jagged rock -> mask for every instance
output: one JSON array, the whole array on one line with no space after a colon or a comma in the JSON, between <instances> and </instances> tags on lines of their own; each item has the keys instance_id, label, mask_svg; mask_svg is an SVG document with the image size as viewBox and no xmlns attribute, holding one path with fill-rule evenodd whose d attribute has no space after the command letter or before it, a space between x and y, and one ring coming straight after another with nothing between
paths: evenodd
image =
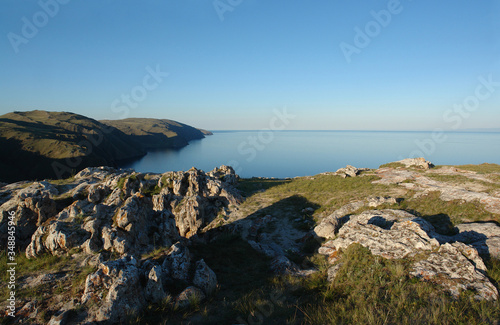
<instances>
[{"instance_id":1,"label":"jagged rock","mask_svg":"<svg viewBox=\"0 0 500 325\"><path fill-rule=\"evenodd\" d=\"M170 276L174 279L179 280L183 280L187 281L188 279L191 262L191 258L190 253L188 248L183 245L179 242L177 242L170 248L164 261L162 267L164 269L169 270Z\"/></svg>"},{"instance_id":2,"label":"jagged rock","mask_svg":"<svg viewBox=\"0 0 500 325\"><path fill-rule=\"evenodd\" d=\"M442 286L454 296L457 297L462 290L472 289L477 293L475 299L498 300L498 291L485 275L486 271L486 267L475 249L462 243L457 243L450 244L447 243L441 246L437 252L433 252L424 260L419 261L414 264L410 275L420 278L427 281L432 281Z\"/></svg>"},{"instance_id":3,"label":"jagged rock","mask_svg":"<svg viewBox=\"0 0 500 325\"><path fill-rule=\"evenodd\" d=\"M89 186L88 192L88 198L87 196L88 201L95 204L100 202L108 195L110 190L108 187L101 184L96 184Z\"/></svg>"},{"instance_id":4,"label":"jagged rock","mask_svg":"<svg viewBox=\"0 0 500 325\"><path fill-rule=\"evenodd\" d=\"M45 247L43 243L43 236L46 230L44 226L40 226L40 228L39 226L33 235L32 234L32 239L26 250L25 254L28 259L33 258L45 251Z\"/></svg>"},{"instance_id":5,"label":"jagged rock","mask_svg":"<svg viewBox=\"0 0 500 325\"><path fill-rule=\"evenodd\" d=\"M434 167L434 165L430 161L426 161L425 158L408 158L401 160L395 162L403 164L406 167L417 167L425 169L429 169Z\"/></svg>"},{"instance_id":6,"label":"jagged rock","mask_svg":"<svg viewBox=\"0 0 500 325\"><path fill-rule=\"evenodd\" d=\"M167 298L167 294L164 290L162 279L164 276L161 266L155 266L148 272L148 277L147 284L145 290L145 295L147 300L153 303L157 303Z\"/></svg>"},{"instance_id":7,"label":"jagged rock","mask_svg":"<svg viewBox=\"0 0 500 325\"><path fill-rule=\"evenodd\" d=\"M121 205L123 201L121 197L123 194L123 190L119 188L114 188L114 189L108 197L108 198L105 199L104 204L105 204L109 206L113 206L115 207Z\"/></svg>"},{"instance_id":8,"label":"jagged rock","mask_svg":"<svg viewBox=\"0 0 500 325\"><path fill-rule=\"evenodd\" d=\"M237 185L238 181L238 177L235 172L233 168L230 166L223 165L222 167L216 168L209 173L210 176L222 179L223 182L230 185L235 186Z\"/></svg>"},{"instance_id":9,"label":"jagged rock","mask_svg":"<svg viewBox=\"0 0 500 325\"><path fill-rule=\"evenodd\" d=\"M338 175L344 178L349 177L354 177L358 176L360 172L371 170L368 168L357 168L353 166L349 165L348 165L344 168L340 168L333 174Z\"/></svg>"},{"instance_id":10,"label":"jagged rock","mask_svg":"<svg viewBox=\"0 0 500 325\"><path fill-rule=\"evenodd\" d=\"M192 196L184 199L180 204L175 207L174 212L176 224L180 235L188 238L196 234L199 229L205 224L205 211L204 200L199 196Z\"/></svg>"},{"instance_id":11,"label":"jagged rock","mask_svg":"<svg viewBox=\"0 0 500 325\"><path fill-rule=\"evenodd\" d=\"M87 276L84 293L81 299L83 305L91 301L96 302L97 308L91 308L86 321L106 321L112 323L117 323L125 321L128 316L138 312L145 304L144 290L140 283L140 273L137 267L135 259L126 257L115 261L111 261L100 264L98 271Z\"/></svg>"},{"instance_id":12,"label":"jagged rock","mask_svg":"<svg viewBox=\"0 0 500 325\"><path fill-rule=\"evenodd\" d=\"M193 284L197 286L198 288L202 289L207 296L211 295L215 290L217 286L217 278L215 273L208 266L202 258L200 261L196 262L196 269L193 281Z\"/></svg>"},{"instance_id":13,"label":"jagged rock","mask_svg":"<svg viewBox=\"0 0 500 325\"><path fill-rule=\"evenodd\" d=\"M58 194L57 189L47 182L35 182L30 185L12 194L11 198L0 206L0 246L5 245L7 236L7 224L8 218L11 212L15 212L14 219L16 226L16 239L21 248L27 247L31 240L31 237L36 230L38 226L42 225L45 221L52 217L56 214L56 205L51 196Z\"/></svg>"},{"instance_id":14,"label":"jagged rock","mask_svg":"<svg viewBox=\"0 0 500 325\"><path fill-rule=\"evenodd\" d=\"M319 249L319 253L329 256L329 262L333 264L337 262L339 253L352 244L358 243L367 248L374 254L390 259L413 258L418 255L427 257L417 259L411 275L427 280L431 280L443 286L444 289L455 295L459 289L473 289L478 292L477 299L497 299L498 295L495 288L484 275L486 268L483 262L474 248L461 243L447 244L445 240L452 240L452 237L448 237L437 234L434 228L430 223L407 212L396 210L382 210L378 211L366 211L360 214L350 216L350 220L341 227L336 238L327 242ZM333 280L336 269L332 269L329 278Z\"/></svg>"},{"instance_id":15,"label":"jagged rock","mask_svg":"<svg viewBox=\"0 0 500 325\"><path fill-rule=\"evenodd\" d=\"M47 236L44 242L44 247L54 255L59 255L66 252L70 249L81 245L90 237L89 233L72 224L64 222L55 222L50 224L47 228Z\"/></svg>"},{"instance_id":16,"label":"jagged rock","mask_svg":"<svg viewBox=\"0 0 500 325\"><path fill-rule=\"evenodd\" d=\"M198 303L204 300L205 296L202 290L196 287L192 286L188 287L177 296L176 301L176 307L179 308L184 308L188 307L192 304L194 303Z\"/></svg>"}]
</instances>

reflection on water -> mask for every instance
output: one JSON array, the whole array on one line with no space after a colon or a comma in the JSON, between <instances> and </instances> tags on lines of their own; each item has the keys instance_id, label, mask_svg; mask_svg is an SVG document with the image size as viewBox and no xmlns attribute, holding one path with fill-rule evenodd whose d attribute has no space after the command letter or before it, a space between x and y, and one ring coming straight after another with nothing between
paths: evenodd
<instances>
[{"instance_id":1,"label":"reflection on water","mask_svg":"<svg viewBox=\"0 0 500 325\"><path fill-rule=\"evenodd\" d=\"M381 164L413 156L422 156L436 164L459 164L500 163L500 133L465 133L454 132L446 133L439 143L433 140L432 132L388 132L356 131L283 131L279 132L249 131L218 131L202 140L191 141L188 146L178 150L166 150L150 152L140 160L121 166L139 171L162 173L166 171L187 170L194 167L207 171L224 164L233 166L241 177L263 176L279 178L312 175L328 171L334 171L348 164L358 167L376 168Z\"/></svg>"}]
</instances>

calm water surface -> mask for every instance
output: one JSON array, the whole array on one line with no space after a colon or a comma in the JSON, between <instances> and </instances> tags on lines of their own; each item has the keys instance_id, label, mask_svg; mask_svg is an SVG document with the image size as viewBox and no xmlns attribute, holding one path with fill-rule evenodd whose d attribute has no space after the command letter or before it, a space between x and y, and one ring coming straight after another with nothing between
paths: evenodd
<instances>
[{"instance_id":1,"label":"calm water surface","mask_svg":"<svg viewBox=\"0 0 500 325\"><path fill-rule=\"evenodd\" d=\"M376 168L381 164L405 158L422 156L436 164L461 164L500 163L500 133L492 133L450 132L433 139L433 132L386 132L356 131L285 131L272 133L263 131L215 131L213 135L201 140L192 141L188 146L178 150L166 150L150 152L140 160L120 166L142 172L157 172L187 170L194 167L207 171L224 164L233 166L239 175L243 177L259 176L280 178L313 175L328 171L334 171L349 164L358 167Z\"/></svg>"}]
</instances>

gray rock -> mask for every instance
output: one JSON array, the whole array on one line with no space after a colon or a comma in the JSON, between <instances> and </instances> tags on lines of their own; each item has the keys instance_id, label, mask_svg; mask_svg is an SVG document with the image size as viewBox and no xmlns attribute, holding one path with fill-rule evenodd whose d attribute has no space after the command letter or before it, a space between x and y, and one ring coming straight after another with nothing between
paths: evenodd
<instances>
[{"instance_id":1,"label":"gray rock","mask_svg":"<svg viewBox=\"0 0 500 325\"><path fill-rule=\"evenodd\" d=\"M162 279L164 275L161 266L155 266L149 271L147 283L145 290L145 295L147 300L153 303L157 303L167 298L167 294L164 290Z\"/></svg>"},{"instance_id":2,"label":"gray rock","mask_svg":"<svg viewBox=\"0 0 500 325\"><path fill-rule=\"evenodd\" d=\"M26 250L25 254L28 259L33 258L45 251L45 247L43 243L43 235L45 234L46 230L47 229L43 226L39 226L41 227L38 227L34 234L32 235L32 239Z\"/></svg>"},{"instance_id":3,"label":"gray rock","mask_svg":"<svg viewBox=\"0 0 500 325\"><path fill-rule=\"evenodd\" d=\"M279 255L272 259L270 265L271 270L276 274L292 274L296 272L299 268L295 263L291 262L287 257L283 255Z\"/></svg>"},{"instance_id":4,"label":"gray rock","mask_svg":"<svg viewBox=\"0 0 500 325\"><path fill-rule=\"evenodd\" d=\"M462 243L443 244L437 252L433 252L424 260L419 261L414 264L410 275L420 278L427 281L433 281L444 287L449 292L454 296L458 298L460 291L469 289L473 290L477 293L475 298L481 300L498 300L498 292L494 285L490 282L486 276L486 267L475 249Z\"/></svg>"},{"instance_id":5,"label":"gray rock","mask_svg":"<svg viewBox=\"0 0 500 325\"><path fill-rule=\"evenodd\" d=\"M496 258L500 258L500 227L495 223L490 222L486 223L471 223L461 224L457 226L459 233L454 236L454 240L469 244L475 248L481 255Z\"/></svg>"},{"instance_id":6,"label":"gray rock","mask_svg":"<svg viewBox=\"0 0 500 325\"><path fill-rule=\"evenodd\" d=\"M193 281L193 284L197 286L198 288L202 289L207 296L212 294L215 290L217 286L217 278L215 273L208 266L202 258L200 261L196 262L196 269Z\"/></svg>"},{"instance_id":7,"label":"gray rock","mask_svg":"<svg viewBox=\"0 0 500 325\"><path fill-rule=\"evenodd\" d=\"M327 281L332 282L334 281L336 276L343 264L341 263L337 263L329 268L327 272Z\"/></svg>"},{"instance_id":8,"label":"gray rock","mask_svg":"<svg viewBox=\"0 0 500 325\"><path fill-rule=\"evenodd\" d=\"M339 209L335 211L330 215L326 217L314 228L314 232L317 236L329 239L334 238L336 234L342 225L349 220L349 215L357 210L366 206L372 207L376 207L385 204L395 204L399 201L395 198L391 197L370 197L365 200L353 202L343 206Z\"/></svg>"},{"instance_id":9,"label":"gray rock","mask_svg":"<svg viewBox=\"0 0 500 325\"><path fill-rule=\"evenodd\" d=\"M117 323L124 322L129 315L134 314L141 310L145 304L144 289L140 283L140 273L135 260L130 258L123 258L119 260L107 262L100 264L98 271L87 276L84 293L81 298L82 304L86 304L92 301L96 303L96 307L90 308L87 321L106 321L112 323Z\"/></svg>"},{"instance_id":10,"label":"gray rock","mask_svg":"<svg viewBox=\"0 0 500 325\"><path fill-rule=\"evenodd\" d=\"M396 162L402 164L406 167L417 167L425 169L429 169L434 167L434 165L430 161L426 161L425 158L407 158Z\"/></svg>"},{"instance_id":11,"label":"gray rock","mask_svg":"<svg viewBox=\"0 0 500 325\"><path fill-rule=\"evenodd\" d=\"M163 263L162 268L168 270L170 275L174 279L187 281L189 276L189 271L191 264L191 257L188 248L183 245L179 242L177 242L170 248L165 259Z\"/></svg>"},{"instance_id":12,"label":"gray rock","mask_svg":"<svg viewBox=\"0 0 500 325\"><path fill-rule=\"evenodd\" d=\"M496 289L485 276L486 268L476 249L461 243L445 243L441 245L437 238L444 242L446 236L441 236L435 232L434 228L430 223L407 212L396 210L381 210L379 211L366 211L358 215L350 216L350 220L341 227L336 238L325 243L319 250L320 254L328 255L330 263L337 263L339 254L353 243L358 243L366 247L375 255L390 259L412 258L418 254L420 258L414 263L413 270L410 275L426 280L436 282L453 295L457 295L461 290L472 289L477 292L476 299L496 300L498 296ZM333 280L337 271L335 267L329 270L329 279Z\"/></svg>"},{"instance_id":13,"label":"gray rock","mask_svg":"<svg viewBox=\"0 0 500 325\"><path fill-rule=\"evenodd\" d=\"M176 301L176 307L179 308L186 308L194 304L201 302L205 299L205 296L202 290L196 287L192 286L188 287L177 296Z\"/></svg>"},{"instance_id":14,"label":"gray rock","mask_svg":"<svg viewBox=\"0 0 500 325\"><path fill-rule=\"evenodd\" d=\"M344 168L340 168L333 174L338 175L344 178L349 177L355 177L359 175L361 171L367 171L371 169L367 168L357 168L353 166L349 165L348 165Z\"/></svg>"}]
</instances>

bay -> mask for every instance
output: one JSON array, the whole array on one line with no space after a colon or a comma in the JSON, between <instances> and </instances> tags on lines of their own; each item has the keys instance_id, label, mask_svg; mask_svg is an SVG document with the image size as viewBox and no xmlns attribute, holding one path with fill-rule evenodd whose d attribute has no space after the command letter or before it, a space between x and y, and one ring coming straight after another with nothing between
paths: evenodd
<instances>
[{"instance_id":1,"label":"bay","mask_svg":"<svg viewBox=\"0 0 500 325\"><path fill-rule=\"evenodd\" d=\"M149 172L162 173L168 171L188 170L192 167L208 171L221 165L231 165L241 177L272 177L281 178L312 175L324 172L334 171L349 164L358 167L376 168L382 164L406 158L423 156L435 164L448 164L452 165L490 163L500 163L500 132L447 132L443 134L436 134L432 132L363 131L215 131L213 135L201 140L191 141L188 146L177 150L170 149L150 152L139 160L122 165L123 168L132 168L140 172Z\"/></svg>"}]
</instances>

